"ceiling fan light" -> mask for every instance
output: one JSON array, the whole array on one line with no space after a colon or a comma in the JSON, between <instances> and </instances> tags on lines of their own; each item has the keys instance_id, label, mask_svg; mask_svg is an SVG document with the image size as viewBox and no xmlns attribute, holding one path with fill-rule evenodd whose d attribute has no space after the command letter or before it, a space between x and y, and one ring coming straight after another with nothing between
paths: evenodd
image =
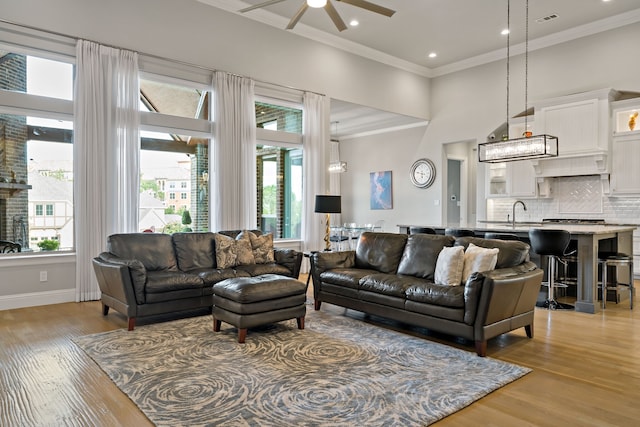
<instances>
[{"instance_id":1,"label":"ceiling fan light","mask_svg":"<svg viewBox=\"0 0 640 427\"><path fill-rule=\"evenodd\" d=\"M316 8L320 8L324 7L327 3L327 0L307 0L307 4L309 7Z\"/></svg>"}]
</instances>

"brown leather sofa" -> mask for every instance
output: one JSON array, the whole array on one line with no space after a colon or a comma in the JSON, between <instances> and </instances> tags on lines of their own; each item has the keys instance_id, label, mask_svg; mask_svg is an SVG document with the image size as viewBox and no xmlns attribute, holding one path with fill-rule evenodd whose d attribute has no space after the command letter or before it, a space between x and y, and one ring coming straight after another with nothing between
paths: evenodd
<instances>
[{"instance_id":1,"label":"brown leather sofa","mask_svg":"<svg viewBox=\"0 0 640 427\"><path fill-rule=\"evenodd\" d=\"M274 248L275 262L235 266L231 268L216 268L215 233L203 233L176 233L172 235L153 233L114 234L108 237L108 250L93 259L93 266L101 292L103 314L107 315L110 307L128 317L128 330L134 330L136 318L205 308L212 309L212 285L226 279L237 277L251 277L268 274L274 274L298 278L303 254L295 250ZM234 238L240 230L219 232ZM260 235L260 231L252 230L255 234Z\"/></svg>"},{"instance_id":2,"label":"brown leather sofa","mask_svg":"<svg viewBox=\"0 0 640 427\"><path fill-rule=\"evenodd\" d=\"M486 356L487 340L523 326L529 339L533 336L534 311L544 272L529 260L529 244L517 241L490 240L482 238L419 234L410 235L387 233L366 232L361 235L355 250L338 252L316 252L310 258L316 311L325 302L403 322L474 341L478 356ZM496 268L490 271L473 273L465 283L459 286L438 285L433 282L438 255L443 248L456 245L466 247L471 243L482 247L499 249Z\"/></svg>"}]
</instances>

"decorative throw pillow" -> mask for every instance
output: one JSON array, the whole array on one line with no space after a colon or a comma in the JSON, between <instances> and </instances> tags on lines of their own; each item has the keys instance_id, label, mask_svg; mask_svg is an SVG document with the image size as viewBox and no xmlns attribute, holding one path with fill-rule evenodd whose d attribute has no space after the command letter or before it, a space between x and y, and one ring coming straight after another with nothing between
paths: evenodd
<instances>
[{"instance_id":1,"label":"decorative throw pillow","mask_svg":"<svg viewBox=\"0 0 640 427\"><path fill-rule=\"evenodd\" d=\"M455 246L453 247L444 247L440 252L437 259L434 275L434 280L435 284L453 286L457 286L461 284L464 261L464 248L461 246Z\"/></svg>"},{"instance_id":2,"label":"decorative throw pillow","mask_svg":"<svg viewBox=\"0 0 640 427\"><path fill-rule=\"evenodd\" d=\"M255 262L248 233L242 232L235 239L218 233L215 236L215 245L216 261L217 267L222 269L229 268L239 265L255 264Z\"/></svg>"},{"instance_id":3,"label":"decorative throw pillow","mask_svg":"<svg viewBox=\"0 0 640 427\"><path fill-rule=\"evenodd\" d=\"M259 236L249 231L249 236L253 253L254 258L256 264L260 264L269 263L275 262L273 247L273 234L270 233Z\"/></svg>"},{"instance_id":4,"label":"decorative throw pillow","mask_svg":"<svg viewBox=\"0 0 640 427\"><path fill-rule=\"evenodd\" d=\"M497 261L499 249L497 248L485 248L477 246L470 242L464 254L464 264L462 278L462 283L464 284L472 273L487 271L495 269Z\"/></svg>"}]
</instances>

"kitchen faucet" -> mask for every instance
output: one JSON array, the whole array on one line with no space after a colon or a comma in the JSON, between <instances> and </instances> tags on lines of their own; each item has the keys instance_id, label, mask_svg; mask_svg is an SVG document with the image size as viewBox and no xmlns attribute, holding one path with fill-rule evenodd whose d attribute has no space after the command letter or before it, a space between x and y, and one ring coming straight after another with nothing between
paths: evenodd
<instances>
[{"instance_id":1,"label":"kitchen faucet","mask_svg":"<svg viewBox=\"0 0 640 427\"><path fill-rule=\"evenodd\" d=\"M520 200L516 200L513 204L512 209L512 228L515 228L516 223L516 219L515 210L517 204L521 204L525 212L527 210L526 206L524 202Z\"/></svg>"}]
</instances>

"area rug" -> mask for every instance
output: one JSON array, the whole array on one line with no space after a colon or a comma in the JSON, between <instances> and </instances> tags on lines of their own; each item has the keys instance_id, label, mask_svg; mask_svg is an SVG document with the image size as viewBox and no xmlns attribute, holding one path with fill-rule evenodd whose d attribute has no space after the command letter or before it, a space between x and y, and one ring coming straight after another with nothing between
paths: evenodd
<instances>
[{"instance_id":1,"label":"area rug","mask_svg":"<svg viewBox=\"0 0 640 427\"><path fill-rule=\"evenodd\" d=\"M493 391L525 375L530 369L486 357L482 358L473 353L380 327L339 315L314 310L308 306L305 330L297 330L295 319L248 331L245 344L237 344L237 330L224 323L221 332L213 333L211 315L137 327L134 331L118 330L75 338L76 342L153 423L162 426L426 426L461 409Z\"/></svg>"}]
</instances>

